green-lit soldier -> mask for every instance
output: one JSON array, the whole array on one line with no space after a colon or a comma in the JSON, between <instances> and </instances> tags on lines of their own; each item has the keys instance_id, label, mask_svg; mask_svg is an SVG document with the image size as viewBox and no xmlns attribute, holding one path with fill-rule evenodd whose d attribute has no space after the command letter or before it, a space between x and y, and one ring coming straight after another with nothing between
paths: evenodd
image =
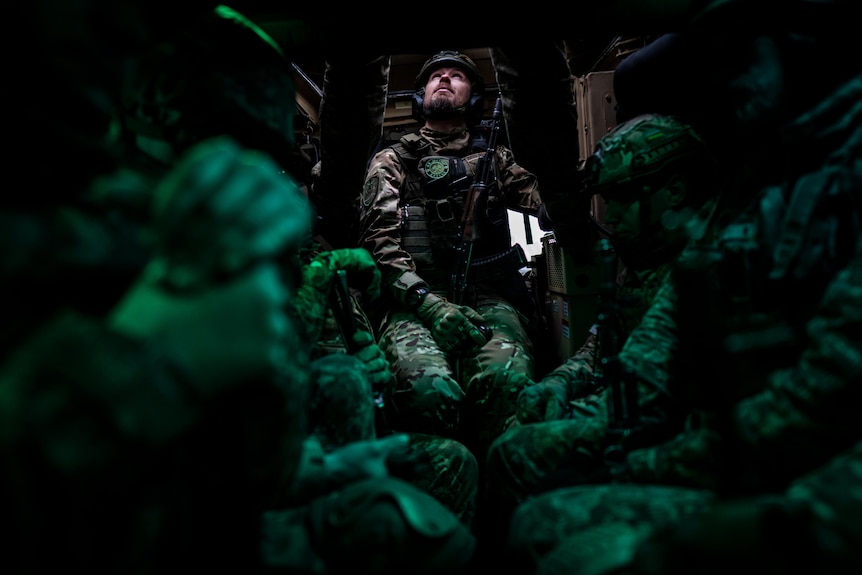
<instances>
[{"instance_id":1,"label":"green-lit soldier","mask_svg":"<svg viewBox=\"0 0 862 575\"><path fill-rule=\"evenodd\" d=\"M664 284L619 355L621 365L645 392L641 424L677 425L677 431L670 440L628 445L613 475L621 483L561 489L534 497L515 513L509 548L535 573L721 573L733 568L753 572L857 572L860 568L859 425L855 412L862 373L859 338L862 321L862 245L859 207L862 73L858 64L831 61L827 55L842 52L853 41L831 31L852 14L852 2L796 0L782 4L782 16L777 23L767 1L718 0L693 7L688 3L690 23L617 68L616 93L625 110L673 110L686 116L717 154L723 182L720 201L683 251L669 282ZM727 23L754 14L743 35L726 36ZM824 81L811 84L807 76L815 68ZM643 2L643 9L661 12L658 3Z\"/></svg>"},{"instance_id":2,"label":"green-lit soldier","mask_svg":"<svg viewBox=\"0 0 862 575\"><path fill-rule=\"evenodd\" d=\"M602 328L598 336L616 338L620 346L636 327L690 236L688 229L698 213L718 192L712 153L691 126L673 117L650 114L639 116L617 126L599 141L585 165L584 194L600 194L606 202L605 224L612 230L611 241L615 252L624 266L624 275L618 280L616 259L607 281L619 281L615 289L615 317L605 318L609 329ZM605 383L597 377L596 361L601 359L601 338L591 334L582 349L539 381L523 390L518 399L519 424L503 434L492 444L487 463L488 475L486 496L499 524L504 525L509 513L531 495L563 485L598 480L605 474L601 454L607 440L608 417ZM661 338L661 332L650 332L646 337Z\"/></svg>"},{"instance_id":3,"label":"green-lit soldier","mask_svg":"<svg viewBox=\"0 0 862 575\"><path fill-rule=\"evenodd\" d=\"M614 296L617 315L608 320L621 345L640 321L662 283L667 279L673 264L690 238L697 221L695 216L717 197L719 178L712 152L695 129L679 118L654 114L643 114L619 125L601 139L584 167L583 190L586 195L600 195L606 203L604 222L609 228L612 247L622 266L612 271L612 281L618 282ZM585 409L587 405L570 403L596 392L596 381L583 375L592 373L599 348L597 339L592 332L581 350L534 385L525 390L519 398L518 418L521 424L571 417L573 409Z\"/></svg>"},{"instance_id":4,"label":"green-lit soldier","mask_svg":"<svg viewBox=\"0 0 862 575\"><path fill-rule=\"evenodd\" d=\"M22 145L10 151L9 162L28 176L29 192L3 196L3 324L0 376L0 504L6 539L1 570L18 573L41 573L67 569L96 573L158 573L199 569L252 568L259 563L258 517L247 514L259 502L255 460L239 440L245 430L265 430L273 440L266 445L282 459L283 482L296 474L303 433L307 360L282 353L287 346L303 346L284 309L292 287L273 262L280 251L297 249L308 232L310 208L296 186L283 178L270 160L229 142L213 142L184 157L158 185L116 170L118 145L109 131L112 99L125 66L158 38L207 11L204 1L175 6L165 19L166 2L39 1L19 6L15 28L32 41L15 62L35 77L15 93L12 105L19 118L8 134ZM181 244L177 230L194 222L206 250L207 271L220 270L218 281L209 273L196 274L193 288L181 294L164 282L164 271L184 266L184 254L155 247ZM239 236L238 246L256 264L236 269L224 239ZM261 220L250 206L265 198L270 202L272 220ZM229 200L237 207L228 217L215 218L213 207Z\"/></svg>"}]
</instances>

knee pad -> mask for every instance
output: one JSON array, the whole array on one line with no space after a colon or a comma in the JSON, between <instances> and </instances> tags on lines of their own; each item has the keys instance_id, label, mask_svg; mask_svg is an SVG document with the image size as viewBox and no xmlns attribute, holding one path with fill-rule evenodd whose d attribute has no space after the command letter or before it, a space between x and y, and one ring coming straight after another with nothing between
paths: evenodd
<instances>
[{"instance_id":1,"label":"knee pad","mask_svg":"<svg viewBox=\"0 0 862 575\"><path fill-rule=\"evenodd\" d=\"M359 481L312 504L307 518L311 543L332 574L392 574L413 573L421 575L455 571L468 563L475 549L476 539L463 524L437 500L407 483L392 478Z\"/></svg>"}]
</instances>

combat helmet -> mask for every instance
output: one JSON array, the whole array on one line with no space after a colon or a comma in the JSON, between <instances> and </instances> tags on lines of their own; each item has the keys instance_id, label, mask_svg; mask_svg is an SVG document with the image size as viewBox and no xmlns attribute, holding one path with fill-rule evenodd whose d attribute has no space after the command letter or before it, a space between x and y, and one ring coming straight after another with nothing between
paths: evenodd
<instances>
[{"instance_id":1,"label":"combat helmet","mask_svg":"<svg viewBox=\"0 0 862 575\"><path fill-rule=\"evenodd\" d=\"M618 125L600 139L584 167L585 174L583 182L584 191L589 194L603 194L612 188L628 188L630 184L647 184L662 177L671 166L674 170L678 160L685 159L686 171L711 166L711 155L704 141L689 124L675 117L656 114L642 114Z\"/></svg>"},{"instance_id":2,"label":"combat helmet","mask_svg":"<svg viewBox=\"0 0 862 575\"><path fill-rule=\"evenodd\" d=\"M460 52L453 50L443 50L433 55L425 61L416 77L412 102L412 117L420 122L424 122L423 105L425 86L431 73L438 68L450 66L460 68L466 73L472 84L472 92L467 107L468 123L475 123L480 120L484 111L484 82L478 67L470 57Z\"/></svg>"}]
</instances>

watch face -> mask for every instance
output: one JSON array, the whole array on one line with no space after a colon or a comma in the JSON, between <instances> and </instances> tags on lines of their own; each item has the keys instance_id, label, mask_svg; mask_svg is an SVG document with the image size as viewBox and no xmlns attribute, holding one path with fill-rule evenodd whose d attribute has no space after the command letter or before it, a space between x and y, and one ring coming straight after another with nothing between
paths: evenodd
<instances>
[{"instance_id":1,"label":"watch face","mask_svg":"<svg viewBox=\"0 0 862 575\"><path fill-rule=\"evenodd\" d=\"M428 288L415 288L417 289L410 290L407 295L405 300L409 308L414 309L418 308L421 304L428 292Z\"/></svg>"}]
</instances>

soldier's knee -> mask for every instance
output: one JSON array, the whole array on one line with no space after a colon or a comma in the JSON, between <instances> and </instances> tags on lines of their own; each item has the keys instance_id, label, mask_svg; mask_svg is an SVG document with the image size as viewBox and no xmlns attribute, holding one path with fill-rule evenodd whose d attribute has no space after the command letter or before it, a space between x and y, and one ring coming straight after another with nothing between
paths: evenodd
<instances>
[{"instance_id":1,"label":"soldier's knee","mask_svg":"<svg viewBox=\"0 0 862 575\"><path fill-rule=\"evenodd\" d=\"M312 362L312 379L317 389L316 393L318 397L336 399L342 404L345 400L357 401L370 400L372 391L369 380L366 374L364 364L354 356L340 353L335 353L320 358Z\"/></svg>"},{"instance_id":2,"label":"soldier's knee","mask_svg":"<svg viewBox=\"0 0 862 575\"><path fill-rule=\"evenodd\" d=\"M476 543L472 534L455 516L433 497L400 480L389 478L357 482L336 493L312 504L308 517L311 544L326 563L330 574L392 574L411 573L424 574L447 573L460 569L470 560Z\"/></svg>"},{"instance_id":3,"label":"soldier's knee","mask_svg":"<svg viewBox=\"0 0 862 575\"><path fill-rule=\"evenodd\" d=\"M478 485L479 477L479 467L478 462L474 454L464 445L458 442L452 441L446 452L446 466L451 472L459 477L459 481L464 484L474 485ZM440 471L445 473L446 469Z\"/></svg>"},{"instance_id":4,"label":"soldier's knee","mask_svg":"<svg viewBox=\"0 0 862 575\"><path fill-rule=\"evenodd\" d=\"M519 482L515 480L522 475L518 471L518 460L523 458L523 446L513 439L517 434L518 428L503 433L492 442L487 452L485 463L485 470L491 484L495 486L494 491L495 497L504 497L516 500L522 499L522 495L517 495Z\"/></svg>"}]
</instances>

